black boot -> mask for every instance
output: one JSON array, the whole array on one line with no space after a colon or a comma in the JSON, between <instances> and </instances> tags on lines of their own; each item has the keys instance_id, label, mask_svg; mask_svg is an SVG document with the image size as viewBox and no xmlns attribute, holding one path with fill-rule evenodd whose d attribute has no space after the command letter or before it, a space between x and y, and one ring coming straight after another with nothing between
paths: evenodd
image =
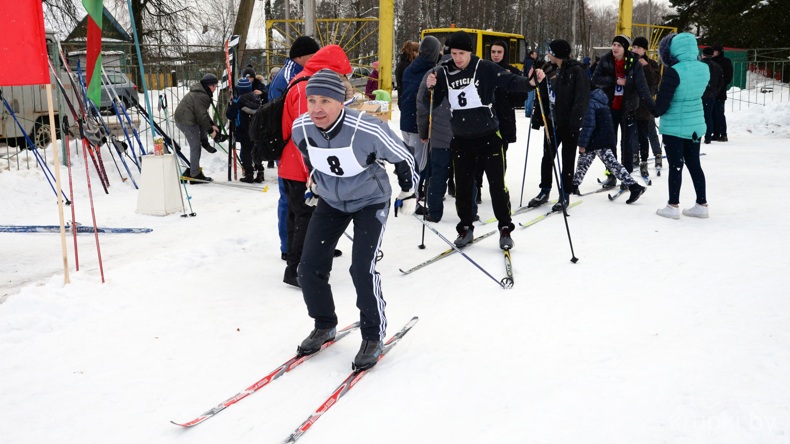
<instances>
[{"instance_id":1,"label":"black boot","mask_svg":"<svg viewBox=\"0 0 790 444\"><path fill-rule=\"evenodd\" d=\"M548 201L549 195L551 188L542 188L538 195L534 198L529 201L527 207L531 208L540 206L544 204Z\"/></svg>"},{"instance_id":2,"label":"black boot","mask_svg":"<svg viewBox=\"0 0 790 444\"><path fill-rule=\"evenodd\" d=\"M249 172L245 172L242 178L239 179L240 182L249 183L253 183L254 179L253 173L251 171Z\"/></svg>"},{"instance_id":3,"label":"black boot","mask_svg":"<svg viewBox=\"0 0 790 444\"><path fill-rule=\"evenodd\" d=\"M640 185L636 183L629 186L630 196L626 203L630 204L638 200L641 195L646 191L646 187Z\"/></svg>"},{"instance_id":4,"label":"black boot","mask_svg":"<svg viewBox=\"0 0 790 444\"><path fill-rule=\"evenodd\" d=\"M255 183L262 183L264 180L264 171L262 167L257 171L254 180Z\"/></svg>"}]
</instances>

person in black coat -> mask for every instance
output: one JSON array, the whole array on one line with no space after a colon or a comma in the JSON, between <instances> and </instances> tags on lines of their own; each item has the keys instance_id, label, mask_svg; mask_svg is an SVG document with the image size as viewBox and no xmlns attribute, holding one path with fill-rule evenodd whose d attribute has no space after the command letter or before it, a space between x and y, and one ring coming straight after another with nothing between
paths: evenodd
<instances>
[{"instance_id":1,"label":"person in black coat","mask_svg":"<svg viewBox=\"0 0 790 444\"><path fill-rule=\"evenodd\" d=\"M404 43L401 49L395 71L395 89L398 93L399 103L400 107L400 99L403 87L403 75L406 69L418 55L419 51L419 43L409 40Z\"/></svg>"},{"instance_id":2,"label":"person in black coat","mask_svg":"<svg viewBox=\"0 0 790 444\"><path fill-rule=\"evenodd\" d=\"M703 142L709 145L715 132L714 123L714 109L716 105L717 97L721 88L724 76L721 67L712 59L714 52L710 46L702 49L702 57L701 61L708 66L710 73L710 80L702 98L706 125L706 133Z\"/></svg>"},{"instance_id":3,"label":"person in black coat","mask_svg":"<svg viewBox=\"0 0 790 444\"><path fill-rule=\"evenodd\" d=\"M241 145L240 156L243 172L243 176L239 181L247 183L261 183L264 179L264 168L262 164L262 158L254 152L254 144L249 135L249 124L252 116L261 105L261 94L254 91L249 77L241 77L237 83L236 91L239 95L237 99L232 102L226 111L226 117L230 120L236 120L236 129L235 133L236 141Z\"/></svg>"},{"instance_id":4,"label":"person in black coat","mask_svg":"<svg viewBox=\"0 0 790 444\"><path fill-rule=\"evenodd\" d=\"M609 98L615 132L620 128L621 132L621 158L622 164L630 174L633 170L633 158L636 135L635 112L638 108L641 100L645 101L651 111L655 106L644 73L642 66L637 60L636 56L628 50L631 44L630 39L623 35L617 35L612 42L612 50L602 57L596 67L591 80L594 85L604 90ZM607 188L616 186L616 178L608 173L608 179L604 184Z\"/></svg>"},{"instance_id":5,"label":"person in black coat","mask_svg":"<svg viewBox=\"0 0 790 444\"><path fill-rule=\"evenodd\" d=\"M723 76L716 99L713 114L713 119L714 133L710 140L723 142L727 142L727 126L725 112L725 103L727 99L727 90L733 78L733 66L731 60L723 55L724 50L721 44L712 45L713 53L713 60L721 67Z\"/></svg>"},{"instance_id":6,"label":"person in black coat","mask_svg":"<svg viewBox=\"0 0 790 444\"><path fill-rule=\"evenodd\" d=\"M499 121L499 129L503 142L502 146L506 155L509 143L515 143L517 134L516 125L515 107L520 105L526 101L527 93L523 93L509 92L502 88L495 88L494 97L493 109ZM490 47L490 53L491 61L513 74L521 76L522 74L519 69L507 63L508 58L507 45L503 40L497 40L492 43ZM483 166L480 165L477 172L476 179L478 192L477 193L477 204L481 203L483 171ZM505 156L505 168L507 165L507 159Z\"/></svg>"},{"instance_id":7,"label":"person in black coat","mask_svg":"<svg viewBox=\"0 0 790 444\"><path fill-rule=\"evenodd\" d=\"M647 163L651 141L649 141L650 136L656 139L653 144L654 154L657 159L661 158L661 149L657 139L655 127L655 119L645 101L640 101L636 114L637 135L640 159L639 166L641 175L647 178L649 175ZM660 72L660 68L657 62L646 55L649 48L649 43L646 37L640 37L635 38L631 47L634 54L638 59L638 63L642 66L645 78L649 88L651 96L655 95L661 77ZM656 165L662 165L658 161Z\"/></svg>"},{"instance_id":8,"label":"person in black coat","mask_svg":"<svg viewBox=\"0 0 790 444\"><path fill-rule=\"evenodd\" d=\"M541 166L541 174L540 193L528 203L528 207L537 207L547 202L552 185L552 173L557 147L562 146L560 198L551 210L558 211L568 204L568 198L573 190L573 177L575 166L575 156L581 125L588 107L590 88L584 64L570 58L571 48L567 41L559 39L551 42L549 46L549 56L551 63L557 66L556 76L550 79L545 90L539 88L540 101L537 107L537 116L533 116L533 128L542 123L540 102L549 127L548 132L550 137L544 139L544 150ZM551 109L545 108L549 106L549 99L553 94L554 99ZM551 140L556 135L556 140Z\"/></svg>"}]
</instances>

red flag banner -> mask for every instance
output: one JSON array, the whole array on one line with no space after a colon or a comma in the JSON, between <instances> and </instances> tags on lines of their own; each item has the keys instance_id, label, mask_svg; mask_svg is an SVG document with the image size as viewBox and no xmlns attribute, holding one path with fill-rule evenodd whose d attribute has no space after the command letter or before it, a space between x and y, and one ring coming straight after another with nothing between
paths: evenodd
<instances>
[{"instance_id":1,"label":"red flag banner","mask_svg":"<svg viewBox=\"0 0 790 444\"><path fill-rule=\"evenodd\" d=\"M101 53L102 45L102 32L103 0L82 0L83 5L88 13L87 22L88 31L87 36L86 72L87 94L88 98L98 106L101 99L101 75L102 57Z\"/></svg>"},{"instance_id":2,"label":"red flag banner","mask_svg":"<svg viewBox=\"0 0 790 444\"><path fill-rule=\"evenodd\" d=\"M43 17L42 2L34 0L21 1L13 0L0 0L0 86L9 86L43 84L50 84L47 56L46 37Z\"/></svg>"}]
</instances>

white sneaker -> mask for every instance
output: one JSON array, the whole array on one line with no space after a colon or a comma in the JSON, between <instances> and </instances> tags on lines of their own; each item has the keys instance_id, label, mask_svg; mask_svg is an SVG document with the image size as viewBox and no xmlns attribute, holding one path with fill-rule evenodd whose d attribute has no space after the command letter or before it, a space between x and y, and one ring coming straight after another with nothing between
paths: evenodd
<instances>
[{"instance_id":1,"label":"white sneaker","mask_svg":"<svg viewBox=\"0 0 790 444\"><path fill-rule=\"evenodd\" d=\"M665 208L659 209L655 212L660 216L673 219L680 219L680 213L679 208L668 204Z\"/></svg>"},{"instance_id":2,"label":"white sneaker","mask_svg":"<svg viewBox=\"0 0 790 444\"><path fill-rule=\"evenodd\" d=\"M682 211L683 216L702 218L709 218L708 207L699 204L695 204L694 207L689 208Z\"/></svg>"}]
</instances>

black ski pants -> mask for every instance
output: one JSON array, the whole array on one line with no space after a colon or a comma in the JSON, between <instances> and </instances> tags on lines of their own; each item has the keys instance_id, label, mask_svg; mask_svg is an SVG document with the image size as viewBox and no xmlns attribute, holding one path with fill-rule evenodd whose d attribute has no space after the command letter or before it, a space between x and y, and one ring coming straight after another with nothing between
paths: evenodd
<instances>
[{"instance_id":1,"label":"black ski pants","mask_svg":"<svg viewBox=\"0 0 790 444\"><path fill-rule=\"evenodd\" d=\"M569 194L573 188L573 178L575 170L575 164L578 139L578 129L574 132L568 127L564 125L557 127L556 137L558 146L562 146L561 153L561 174L562 186L566 194ZM551 137L546 137L544 131L544 150L541 162L541 181L540 188L545 189L552 189L553 170L556 154L554 139L554 129L551 122L549 122L548 131Z\"/></svg>"},{"instance_id":2,"label":"black ski pants","mask_svg":"<svg viewBox=\"0 0 790 444\"><path fill-rule=\"evenodd\" d=\"M467 227L472 227L476 211L475 196L476 198L475 177L480 164L488 180L490 194L494 212L499 224L499 228L506 227L513 229L513 225L511 221L511 207L509 193L505 183L505 155L502 145L502 140L497 132L478 138L467 138L453 137L451 143L456 183L456 210L460 220L456 230L460 233Z\"/></svg>"},{"instance_id":3,"label":"black ski pants","mask_svg":"<svg viewBox=\"0 0 790 444\"><path fill-rule=\"evenodd\" d=\"M338 241L350 223L354 221L353 242L350 272L356 292L356 305L360 312L361 336L368 340L383 340L386 334L385 302L382 293L380 276L376 269L376 258L382 242L391 202L370 205L351 214L339 210L319 199L308 228L301 259L298 269L298 276L309 315L315 322L315 328L331 328L338 324L332 290L329 281L336 246Z\"/></svg>"},{"instance_id":4,"label":"black ski pants","mask_svg":"<svg viewBox=\"0 0 790 444\"><path fill-rule=\"evenodd\" d=\"M287 228L287 241L289 246L286 258L287 262L285 276L296 277L297 268L303 252L303 247L309 223L312 215L314 211L314 207L306 205L304 195L306 191L306 183L304 182L283 179L283 183L286 193L288 203L286 224Z\"/></svg>"}]
</instances>

